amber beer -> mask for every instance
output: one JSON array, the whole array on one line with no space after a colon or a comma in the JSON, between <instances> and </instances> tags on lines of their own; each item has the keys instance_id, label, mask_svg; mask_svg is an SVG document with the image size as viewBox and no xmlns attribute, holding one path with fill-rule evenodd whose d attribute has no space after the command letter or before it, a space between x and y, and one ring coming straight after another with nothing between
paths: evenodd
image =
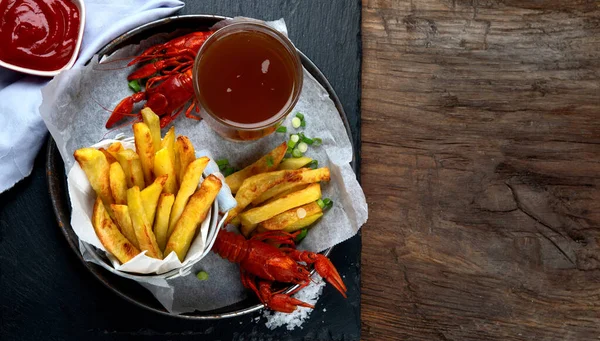
<instances>
[{"instance_id":1,"label":"amber beer","mask_svg":"<svg viewBox=\"0 0 600 341\"><path fill-rule=\"evenodd\" d=\"M194 77L196 94L202 109L202 114L209 125L223 137L234 140L254 140L272 133L297 102L302 84L302 69L299 57L293 45L285 36L265 25L250 23L239 23L227 26L217 31L205 42L196 59Z\"/></svg>"}]
</instances>

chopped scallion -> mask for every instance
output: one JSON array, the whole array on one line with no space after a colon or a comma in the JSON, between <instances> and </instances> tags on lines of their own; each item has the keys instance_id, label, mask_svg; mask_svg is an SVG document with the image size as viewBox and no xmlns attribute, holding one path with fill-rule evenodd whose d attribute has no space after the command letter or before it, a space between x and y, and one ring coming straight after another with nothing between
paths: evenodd
<instances>
[{"instance_id":1,"label":"chopped scallion","mask_svg":"<svg viewBox=\"0 0 600 341\"><path fill-rule=\"evenodd\" d=\"M227 177L228 176L236 172L236 170L231 166L225 166L223 170L222 169L223 176Z\"/></svg>"},{"instance_id":2,"label":"chopped scallion","mask_svg":"<svg viewBox=\"0 0 600 341\"><path fill-rule=\"evenodd\" d=\"M276 132L281 133L285 133L287 132L287 128L285 126L281 126L277 128L276 131Z\"/></svg>"},{"instance_id":3,"label":"chopped scallion","mask_svg":"<svg viewBox=\"0 0 600 341\"><path fill-rule=\"evenodd\" d=\"M302 120L300 126L301 127L303 128L306 127L306 121L304 120Z\"/></svg>"},{"instance_id":4,"label":"chopped scallion","mask_svg":"<svg viewBox=\"0 0 600 341\"><path fill-rule=\"evenodd\" d=\"M296 236L295 241L297 243L298 243L304 239L306 237L307 233L307 229L302 229L300 233Z\"/></svg>"},{"instance_id":5,"label":"chopped scallion","mask_svg":"<svg viewBox=\"0 0 600 341\"><path fill-rule=\"evenodd\" d=\"M294 117L292 120L292 126L297 129L298 128L301 126L302 121L298 117Z\"/></svg>"},{"instance_id":6,"label":"chopped scallion","mask_svg":"<svg viewBox=\"0 0 600 341\"><path fill-rule=\"evenodd\" d=\"M208 273L204 271L200 271L197 275L197 277L198 279L203 281L208 279L209 277Z\"/></svg>"},{"instance_id":7,"label":"chopped scallion","mask_svg":"<svg viewBox=\"0 0 600 341\"><path fill-rule=\"evenodd\" d=\"M320 138L313 138L314 145L317 146L321 145L322 143L322 139Z\"/></svg>"},{"instance_id":8,"label":"chopped scallion","mask_svg":"<svg viewBox=\"0 0 600 341\"><path fill-rule=\"evenodd\" d=\"M266 163L268 167L272 167L274 165L274 161L272 156L268 155L266 159Z\"/></svg>"},{"instance_id":9,"label":"chopped scallion","mask_svg":"<svg viewBox=\"0 0 600 341\"><path fill-rule=\"evenodd\" d=\"M323 201L324 206L323 210L326 210L332 207L333 205L333 201L331 200L332 199L327 198L323 199Z\"/></svg>"},{"instance_id":10,"label":"chopped scallion","mask_svg":"<svg viewBox=\"0 0 600 341\"><path fill-rule=\"evenodd\" d=\"M325 205L322 199L318 199L316 202L322 210L325 206Z\"/></svg>"},{"instance_id":11,"label":"chopped scallion","mask_svg":"<svg viewBox=\"0 0 600 341\"><path fill-rule=\"evenodd\" d=\"M303 154L298 148L294 148L296 149L293 149L292 154L293 157L298 158L303 156Z\"/></svg>"},{"instance_id":12,"label":"chopped scallion","mask_svg":"<svg viewBox=\"0 0 600 341\"><path fill-rule=\"evenodd\" d=\"M309 145L312 145L314 142L314 140L305 136L303 133L300 133L299 136L300 136L300 140L305 143Z\"/></svg>"},{"instance_id":13,"label":"chopped scallion","mask_svg":"<svg viewBox=\"0 0 600 341\"><path fill-rule=\"evenodd\" d=\"M133 80L129 82L128 81L128 85L134 92L138 92L141 91L141 86L138 80Z\"/></svg>"},{"instance_id":14,"label":"chopped scallion","mask_svg":"<svg viewBox=\"0 0 600 341\"><path fill-rule=\"evenodd\" d=\"M297 112L295 116L301 120L304 120L304 115L302 114L303 113Z\"/></svg>"},{"instance_id":15,"label":"chopped scallion","mask_svg":"<svg viewBox=\"0 0 600 341\"><path fill-rule=\"evenodd\" d=\"M318 167L318 161L316 160L312 160L310 163L305 166L306 167L313 169L319 168Z\"/></svg>"},{"instance_id":16,"label":"chopped scallion","mask_svg":"<svg viewBox=\"0 0 600 341\"><path fill-rule=\"evenodd\" d=\"M229 163L227 159L219 159L221 160L217 160L216 162L220 170L221 170L222 167L229 165Z\"/></svg>"},{"instance_id":17,"label":"chopped scallion","mask_svg":"<svg viewBox=\"0 0 600 341\"><path fill-rule=\"evenodd\" d=\"M307 143L303 142L300 142L297 147L297 148L300 152L304 154L308 150L308 146Z\"/></svg>"}]
</instances>

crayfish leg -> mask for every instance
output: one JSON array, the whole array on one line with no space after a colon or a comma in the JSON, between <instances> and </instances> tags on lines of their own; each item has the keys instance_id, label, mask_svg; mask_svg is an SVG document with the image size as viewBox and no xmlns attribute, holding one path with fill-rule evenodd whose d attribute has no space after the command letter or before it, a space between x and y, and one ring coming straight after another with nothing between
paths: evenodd
<instances>
[{"instance_id":1,"label":"crayfish leg","mask_svg":"<svg viewBox=\"0 0 600 341\"><path fill-rule=\"evenodd\" d=\"M335 267L328 258L320 254L307 251L300 251L293 249L287 249L286 251L289 256L293 259L300 262L304 262L307 264L314 264L314 267L317 273L338 290L345 299L347 289L341 277Z\"/></svg>"}]
</instances>

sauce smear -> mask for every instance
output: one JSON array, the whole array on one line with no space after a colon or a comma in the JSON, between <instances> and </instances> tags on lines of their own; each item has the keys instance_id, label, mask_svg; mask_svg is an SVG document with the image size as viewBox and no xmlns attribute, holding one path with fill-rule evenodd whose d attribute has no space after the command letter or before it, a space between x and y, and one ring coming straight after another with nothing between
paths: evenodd
<instances>
[{"instance_id":1,"label":"sauce smear","mask_svg":"<svg viewBox=\"0 0 600 341\"><path fill-rule=\"evenodd\" d=\"M282 44L275 38L265 33L254 31L241 31L222 36L202 53L198 66L198 89L206 109L226 122L251 125L266 121L280 113L284 110L292 100L295 83L295 64L290 54Z\"/></svg>"},{"instance_id":2,"label":"sauce smear","mask_svg":"<svg viewBox=\"0 0 600 341\"><path fill-rule=\"evenodd\" d=\"M78 9L71 1L65 0L1 0L0 5L0 60L21 67L45 71L52 71L60 69L68 63L72 56L76 46L80 22L80 15Z\"/></svg>"}]
</instances>

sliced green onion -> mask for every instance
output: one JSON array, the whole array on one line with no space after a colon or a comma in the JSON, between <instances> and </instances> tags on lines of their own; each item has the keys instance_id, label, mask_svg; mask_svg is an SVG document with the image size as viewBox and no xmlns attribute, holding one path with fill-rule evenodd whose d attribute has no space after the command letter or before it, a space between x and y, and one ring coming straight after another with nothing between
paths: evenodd
<instances>
[{"instance_id":1,"label":"sliced green onion","mask_svg":"<svg viewBox=\"0 0 600 341\"><path fill-rule=\"evenodd\" d=\"M229 165L229 163L227 159L219 159L221 160L217 160L216 162L219 168L220 169L225 166Z\"/></svg>"},{"instance_id":2,"label":"sliced green onion","mask_svg":"<svg viewBox=\"0 0 600 341\"><path fill-rule=\"evenodd\" d=\"M287 132L287 128L285 126L281 126L277 128L276 131L276 132L281 133L285 133Z\"/></svg>"},{"instance_id":3,"label":"sliced green onion","mask_svg":"<svg viewBox=\"0 0 600 341\"><path fill-rule=\"evenodd\" d=\"M297 112L295 116L301 120L304 120L304 115L302 114L303 113Z\"/></svg>"},{"instance_id":4,"label":"sliced green onion","mask_svg":"<svg viewBox=\"0 0 600 341\"><path fill-rule=\"evenodd\" d=\"M290 139L287 144L288 146L288 148L294 148L299 140L299 136L295 134L292 134L290 137Z\"/></svg>"},{"instance_id":5,"label":"sliced green onion","mask_svg":"<svg viewBox=\"0 0 600 341\"><path fill-rule=\"evenodd\" d=\"M307 233L307 229L302 229L300 233L296 236L295 241L297 243L298 243L304 239L306 237Z\"/></svg>"},{"instance_id":6,"label":"sliced green onion","mask_svg":"<svg viewBox=\"0 0 600 341\"><path fill-rule=\"evenodd\" d=\"M231 166L227 166L222 170L223 176L225 176L226 177L236 172L236 170Z\"/></svg>"},{"instance_id":7,"label":"sliced green onion","mask_svg":"<svg viewBox=\"0 0 600 341\"><path fill-rule=\"evenodd\" d=\"M332 207L333 205L333 201L331 200L332 199L327 198L323 199L323 201L324 206L323 210L326 210Z\"/></svg>"},{"instance_id":8,"label":"sliced green onion","mask_svg":"<svg viewBox=\"0 0 600 341\"><path fill-rule=\"evenodd\" d=\"M292 120L292 126L297 129L298 128L301 126L302 121L298 117L294 117Z\"/></svg>"},{"instance_id":9,"label":"sliced green onion","mask_svg":"<svg viewBox=\"0 0 600 341\"><path fill-rule=\"evenodd\" d=\"M296 158L302 157L303 155L303 153L297 148L295 148L292 152L292 156Z\"/></svg>"},{"instance_id":10,"label":"sliced green onion","mask_svg":"<svg viewBox=\"0 0 600 341\"><path fill-rule=\"evenodd\" d=\"M200 280L202 280L203 281L208 279L209 277L208 273L204 271L200 271L197 275L196 277Z\"/></svg>"},{"instance_id":11,"label":"sliced green onion","mask_svg":"<svg viewBox=\"0 0 600 341\"><path fill-rule=\"evenodd\" d=\"M322 210L325 206L325 205L322 199L318 199L316 202Z\"/></svg>"},{"instance_id":12,"label":"sliced green onion","mask_svg":"<svg viewBox=\"0 0 600 341\"><path fill-rule=\"evenodd\" d=\"M274 161L272 156L268 155L266 159L266 163L268 167L272 167L274 165Z\"/></svg>"},{"instance_id":13,"label":"sliced green onion","mask_svg":"<svg viewBox=\"0 0 600 341\"><path fill-rule=\"evenodd\" d=\"M305 136L303 133L300 133L299 136L300 136L300 140L305 143L309 145L312 145L314 142L314 140Z\"/></svg>"},{"instance_id":14,"label":"sliced green onion","mask_svg":"<svg viewBox=\"0 0 600 341\"><path fill-rule=\"evenodd\" d=\"M312 160L310 163L305 166L306 167L313 169L319 168L318 167L318 161L316 160Z\"/></svg>"},{"instance_id":15,"label":"sliced green onion","mask_svg":"<svg viewBox=\"0 0 600 341\"><path fill-rule=\"evenodd\" d=\"M313 138L314 145L317 146L321 145L322 143L322 139L320 138Z\"/></svg>"},{"instance_id":16,"label":"sliced green onion","mask_svg":"<svg viewBox=\"0 0 600 341\"><path fill-rule=\"evenodd\" d=\"M304 120L302 120L300 126L304 128L305 126L306 128L306 121Z\"/></svg>"},{"instance_id":17,"label":"sliced green onion","mask_svg":"<svg viewBox=\"0 0 600 341\"><path fill-rule=\"evenodd\" d=\"M138 80L133 80L129 82L128 81L128 86L135 92L140 92L141 90L141 86Z\"/></svg>"},{"instance_id":18,"label":"sliced green onion","mask_svg":"<svg viewBox=\"0 0 600 341\"><path fill-rule=\"evenodd\" d=\"M304 154L308 150L308 146L307 143L303 142L300 142L297 147L298 150Z\"/></svg>"}]
</instances>

